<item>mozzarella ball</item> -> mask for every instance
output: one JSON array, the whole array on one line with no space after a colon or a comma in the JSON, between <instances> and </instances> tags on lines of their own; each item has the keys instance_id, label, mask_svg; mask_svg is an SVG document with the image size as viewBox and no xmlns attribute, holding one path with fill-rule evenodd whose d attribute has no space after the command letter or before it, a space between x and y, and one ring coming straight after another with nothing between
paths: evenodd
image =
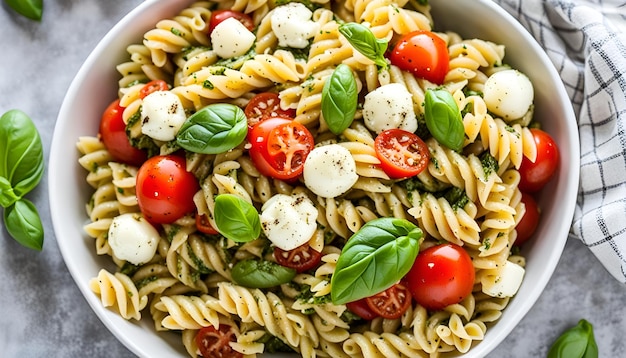
<instances>
[{"instance_id":1,"label":"mozzarella ball","mask_svg":"<svg viewBox=\"0 0 626 358\"><path fill-rule=\"evenodd\" d=\"M483 97L489 111L507 121L518 119L523 117L529 110L533 102L534 93L532 84L527 76L516 70L511 70L513 69L496 72L489 77L485 83L483 91Z\"/></svg>"},{"instance_id":2,"label":"mozzarella ball","mask_svg":"<svg viewBox=\"0 0 626 358\"><path fill-rule=\"evenodd\" d=\"M181 127L186 120L186 117L183 106L178 96L171 92L167 91L158 91L150 94L143 99L141 110L142 123L141 128L142 133L154 139L162 141L169 141L173 140Z\"/></svg>"},{"instance_id":3,"label":"mozzarella ball","mask_svg":"<svg viewBox=\"0 0 626 358\"><path fill-rule=\"evenodd\" d=\"M366 127L374 132L379 133L387 129L398 128L411 132L416 132L418 124L413 105L412 96L403 84L391 83L380 87L366 95L363 107L363 117Z\"/></svg>"},{"instance_id":4,"label":"mozzarella ball","mask_svg":"<svg viewBox=\"0 0 626 358\"><path fill-rule=\"evenodd\" d=\"M358 179L358 175L356 171L356 163L349 150L338 144L331 144L314 148L309 154L304 164L303 177L305 185L314 193L322 197L330 198L339 196L345 193L355 184Z\"/></svg>"},{"instance_id":5,"label":"mozzarella ball","mask_svg":"<svg viewBox=\"0 0 626 358\"><path fill-rule=\"evenodd\" d=\"M313 37L319 30L319 24L311 20L312 18L312 12L303 4L296 2L291 2L285 5L276 7L273 11L271 17L271 26L272 30L277 37L279 42L279 46L295 48L306 48L309 44L309 39Z\"/></svg>"},{"instance_id":6,"label":"mozzarella ball","mask_svg":"<svg viewBox=\"0 0 626 358\"><path fill-rule=\"evenodd\" d=\"M260 215L260 221L264 233L271 242L277 247L286 251L294 249L309 241L317 228L316 222L318 211L309 198L303 194L293 196L282 194L277 194L270 198L262 207L262 212Z\"/></svg>"},{"instance_id":7,"label":"mozzarella ball","mask_svg":"<svg viewBox=\"0 0 626 358\"><path fill-rule=\"evenodd\" d=\"M238 20L232 17L230 17L218 24L211 33L211 41L214 53L223 58L229 58L241 56L247 53L253 45L256 39L255 35L250 31Z\"/></svg>"},{"instance_id":8,"label":"mozzarella ball","mask_svg":"<svg viewBox=\"0 0 626 358\"><path fill-rule=\"evenodd\" d=\"M119 259L127 261L135 265L143 264L151 260L156 252L160 236L158 232L147 220L137 213L128 213L117 216L113 219L108 231L108 242L113 252L114 256Z\"/></svg>"}]
</instances>

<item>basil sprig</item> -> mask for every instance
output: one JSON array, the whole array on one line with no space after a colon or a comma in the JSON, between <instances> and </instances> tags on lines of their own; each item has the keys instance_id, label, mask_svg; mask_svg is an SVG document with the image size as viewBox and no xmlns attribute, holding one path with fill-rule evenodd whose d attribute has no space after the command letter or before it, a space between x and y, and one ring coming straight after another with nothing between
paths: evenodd
<instances>
[{"instance_id":1,"label":"basil sprig","mask_svg":"<svg viewBox=\"0 0 626 358\"><path fill-rule=\"evenodd\" d=\"M334 274L331 279L331 297L334 304L342 304L368 297L383 291L405 276L412 266L419 251L419 241L423 235L422 230L412 223L404 219L384 217L369 221L348 240L339 257Z\"/></svg>"},{"instance_id":2,"label":"basil sprig","mask_svg":"<svg viewBox=\"0 0 626 358\"><path fill-rule=\"evenodd\" d=\"M206 154L216 154L224 152L234 148L243 142L247 134L247 118L243 110L236 105L225 103L215 103L207 106L190 116L185 122L177 134L176 143L182 148L192 152Z\"/></svg>"},{"instance_id":3,"label":"basil sprig","mask_svg":"<svg viewBox=\"0 0 626 358\"><path fill-rule=\"evenodd\" d=\"M437 141L447 147L456 151L460 151L463 147L465 139L465 131L460 111L452 95L447 90L427 90L425 94L425 106L424 108L426 125L429 131Z\"/></svg>"},{"instance_id":4,"label":"basil sprig","mask_svg":"<svg viewBox=\"0 0 626 358\"><path fill-rule=\"evenodd\" d=\"M7 5L18 13L30 19L40 21L42 17L43 11L43 0L4 0Z\"/></svg>"},{"instance_id":5,"label":"basil sprig","mask_svg":"<svg viewBox=\"0 0 626 358\"><path fill-rule=\"evenodd\" d=\"M388 41L385 39L377 39L369 28L361 24L353 22L340 24L338 30L348 41L353 47L367 58L373 61L379 68L387 69L389 65L384 55L388 46Z\"/></svg>"},{"instance_id":6,"label":"basil sprig","mask_svg":"<svg viewBox=\"0 0 626 358\"><path fill-rule=\"evenodd\" d=\"M358 97L357 84L351 69L348 65L339 64L324 85L322 92L321 107L323 117L331 132L337 135L341 134L344 130L350 126L353 121L356 110Z\"/></svg>"},{"instance_id":7,"label":"basil sprig","mask_svg":"<svg viewBox=\"0 0 626 358\"><path fill-rule=\"evenodd\" d=\"M44 170L43 148L39 132L30 118L23 112L19 110L11 110L0 116L0 204L4 209L4 223L7 230L12 237L21 244L26 247L38 250L42 250L44 232L40 217L34 204L23 197L36 187L42 178Z\"/></svg>"},{"instance_id":8,"label":"basil sprig","mask_svg":"<svg viewBox=\"0 0 626 358\"><path fill-rule=\"evenodd\" d=\"M593 327L589 322L584 319L581 319L576 326L573 327L564 332L552 345L548 353L548 358L598 358L598 350L593 331Z\"/></svg>"},{"instance_id":9,"label":"basil sprig","mask_svg":"<svg viewBox=\"0 0 626 358\"><path fill-rule=\"evenodd\" d=\"M223 236L236 242L249 242L259 237L261 228L259 214L255 207L241 197L231 194L221 194L215 197L214 216L215 222L218 230Z\"/></svg>"},{"instance_id":10,"label":"basil sprig","mask_svg":"<svg viewBox=\"0 0 626 358\"><path fill-rule=\"evenodd\" d=\"M250 259L237 262L233 267L231 271L232 278L234 282L240 285L251 288L268 288L273 287L290 282L296 276L296 270L282 266L272 261Z\"/></svg>"}]
</instances>

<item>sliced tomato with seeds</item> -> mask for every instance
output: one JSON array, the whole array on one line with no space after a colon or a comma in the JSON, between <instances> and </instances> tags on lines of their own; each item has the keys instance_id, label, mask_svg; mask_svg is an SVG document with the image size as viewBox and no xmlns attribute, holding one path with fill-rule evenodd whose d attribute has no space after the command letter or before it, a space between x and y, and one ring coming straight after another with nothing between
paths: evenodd
<instances>
[{"instance_id":1,"label":"sliced tomato with seeds","mask_svg":"<svg viewBox=\"0 0 626 358\"><path fill-rule=\"evenodd\" d=\"M291 118L295 117L296 112L295 109L282 109L280 105L280 99L278 94L273 92L264 92L256 95L249 101L244 110L244 112L248 120L249 127L253 126L259 122L272 117L282 117Z\"/></svg>"},{"instance_id":2,"label":"sliced tomato with seeds","mask_svg":"<svg viewBox=\"0 0 626 358\"><path fill-rule=\"evenodd\" d=\"M146 97L150 94L159 91L166 91L170 90L168 85L165 81L161 80L153 80L144 85L140 90L139 95L140 98L142 99Z\"/></svg>"},{"instance_id":3,"label":"sliced tomato with seeds","mask_svg":"<svg viewBox=\"0 0 626 358\"><path fill-rule=\"evenodd\" d=\"M283 250L277 247L274 250L274 256L276 260L280 265L294 269L300 273L311 269L317 266L321 260L321 252L314 249L307 243L306 243L292 250Z\"/></svg>"},{"instance_id":4,"label":"sliced tomato with seeds","mask_svg":"<svg viewBox=\"0 0 626 358\"><path fill-rule=\"evenodd\" d=\"M372 296L368 297L365 299L368 306L372 311L384 318L391 319L399 318L408 308L411 304L412 296L406 285L401 282L395 284L384 291Z\"/></svg>"},{"instance_id":5,"label":"sliced tomato with seeds","mask_svg":"<svg viewBox=\"0 0 626 358\"><path fill-rule=\"evenodd\" d=\"M202 357L207 358L242 358L243 354L236 351L230 346L230 342L236 342L236 335L234 330L230 325L220 324L218 329L216 329L212 326L201 328L196 335L195 340Z\"/></svg>"},{"instance_id":6,"label":"sliced tomato with seeds","mask_svg":"<svg viewBox=\"0 0 626 358\"><path fill-rule=\"evenodd\" d=\"M400 129L389 129L380 133L375 140L375 150L378 158L381 162L381 167L386 174L393 179L405 178L417 175L423 171L427 166L430 160L430 153L428 147L420 137L413 133Z\"/></svg>"},{"instance_id":7,"label":"sliced tomato with seeds","mask_svg":"<svg viewBox=\"0 0 626 358\"><path fill-rule=\"evenodd\" d=\"M197 230L205 234L210 235L216 235L220 233L211 225L211 224L208 219L207 215L201 214L197 213L199 214L196 214L196 226Z\"/></svg>"}]
</instances>

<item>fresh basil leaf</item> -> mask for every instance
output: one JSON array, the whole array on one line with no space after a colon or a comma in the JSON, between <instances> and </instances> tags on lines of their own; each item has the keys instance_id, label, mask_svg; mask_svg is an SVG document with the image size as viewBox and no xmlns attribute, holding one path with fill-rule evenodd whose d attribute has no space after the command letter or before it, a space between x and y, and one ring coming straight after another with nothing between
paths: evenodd
<instances>
[{"instance_id":1,"label":"fresh basil leaf","mask_svg":"<svg viewBox=\"0 0 626 358\"><path fill-rule=\"evenodd\" d=\"M324 85L322 92L321 107L323 117L331 132L337 135L341 134L353 122L356 111L358 97L357 84L351 69L348 65L339 64Z\"/></svg>"},{"instance_id":2,"label":"fresh basil leaf","mask_svg":"<svg viewBox=\"0 0 626 358\"><path fill-rule=\"evenodd\" d=\"M331 297L334 304L343 304L370 296L383 291L398 281L407 274L414 262L419 250L419 241L423 235L422 230L412 223L404 219L384 217L373 220L367 223L348 240L339 257L334 274L331 279Z\"/></svg>"},{"instance_id":3,"label":"fresh basil leaf","mask_svg":"<svg viewBox=\"0 0 626 358\"><path fill-rule=\"evenodd\" d=\"M243 142L247 134L247 119L243 110L235 105L224 103L218 103L216 104L208 105L192 115L188 118L178 132L176 140L177 144L184 149L193 152L205 154L216 154L224 152L234 148Z\"/></svg>"},{"instance_id":4,"label":"fresh basil leaf","mask_svg":"<svg viewBox=\"0 0 626 358\"><path fill-rule=\"evenodd\" d=\"M340 24L338 30L348 41L353 47L367 58L375 62L376 65L384 69L388 68L388 63L384 55L388 46L388 41L385 39L377 39L369 28L361 24L353 22Z\"/></svg>"},{"instance_id":5,"label":"fresh basil leaf","mask_svg":"<svg viewBox=\"0 0 626 358\"><path fill-rule=\"evenodd\" d=\"M30 19L40 21L42 17L43 11L43 0L5 0L6 4L18 13Z\"/></svg>"},{"instance_id":6,"label":"fresh basil leaf","mask_svg":"<svg viewBox=\"0 0 626 358\"><path fill-rule=\"evenodd\" d=\"M593 331L593 327L589 322L584 319L581 319L576 326L573 327L564 332L552 345L548 353L548 358L598 358L598 350Z\"/></svg>"},{"instance_id":7,"label":"fresh basil leaf","mask_svg":"<svg viewBox=\"0 0 626 358\"><path fill-rule=\"evenodd\" d=\"M11 110L0 116L0 177L6 178L11 185L14 193L17 197L21 197L33 189L40 181L43 175L44 169L43 148L40 136L36 127L30 118L23 112L19 110Z\"/></svg>"},{"instance_id":8,"label":"fresh basil leaf","mask_svg":"<svg viewBox=\"0 0 626 358\"><path fill-rule=\"evenodd\" d=\"M463 147L465 139L465 131L459 108L451 94L445 90L427 90L425 94L425 105L424 109L426 126L434 138L440 143L447 147L456 151L460 151Z\"/></svg>"},{"instance_id":9,"label":"fresh basil leaf","mask_svg":"<svg viewBox=\"0 0 626 358\"><path fill-rule=\"evenodd\" d=\"M262 260L248 259L236 263L233 267L231 271L232 278L234 282L240 285L251 288L268 288L273 287L290 282L296 276L296 270L282 266L274 262Z\"/></svg>"},{"instance_id":10,"label":"fresh basil leaf","mask_svg":"<svg viewBox=\"0 0 626 358\"><path fill-rule=\"evenodd\" d=\"M21 198L15 194L12 187L10 182L5 178L0 176L0 206L7 208Z\"/></svg>"},{"instance_id":11,"label":"fresh basil leaf","mask_svg":"<svg viewBox=\"0 0 626 358\"><path fill-rule=\"evenodd\" d=\"M44 232L40 218L36 208L33 203L26 199L22 198L12 205L5 208L4 215L4 223L9 234L18 242L24 246L33 249L41 251L43 246Z\"/></svg>"},{"instance_id":12,"label":"fresh basil leaf","mask_svg":"<svg viewBox=\"0 0 626 358\"><path fill-rule=\"evenodd\" d=\"M261 228L259 214L254 206L238 196L231 194L221 194L215 197L214 218L218 230L223 236L236 242L249 242L259 237Z\"/></svg>"}]
</instances>

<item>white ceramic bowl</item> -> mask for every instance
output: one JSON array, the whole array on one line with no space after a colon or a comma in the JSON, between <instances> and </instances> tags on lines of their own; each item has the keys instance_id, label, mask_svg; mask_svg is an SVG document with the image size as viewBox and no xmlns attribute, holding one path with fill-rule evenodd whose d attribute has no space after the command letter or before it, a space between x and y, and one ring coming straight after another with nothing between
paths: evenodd
<instances>
[{"instance_id":1,"label":"white ceramic bowl","mask_svg":"<svg viewBox=\"0 0 626 358\"><path fill-rule=\"evenodd\" d=\"M90 189L85 182L85 172L77 163L78 155L75 144L79 135L96 135L101 114L116 92L118 76L114 66L124 60L126 46L141 40L143 33L154 26L157 21L174 15L191 1L164 1L150 0L141 4L120 21L98 44L79 71L69 89L59 114L51 149L49 168L49 184L50 206L57 241L67 266L75 281L93 310L114 335L134 353L144 357L187 357L178 336L173 334L155 333L151 320L145 319L139 323L126 321L117 314L102 307L98 297L89 290L88 282L103 267L110 267L109 259L100 257L94 253L93 240L85 235L82 228L86 221L85 206L90 194ZM489 0L458 1L454 0L431 0L437 30L457 30L464 38L477 37L506 45L506 61L527 74L533 83L536 93L536 116L560 146L561 162L556 177L545 190L539 202L543 212L541 222L536 234L538 238L524 247L527 263L525 279L516 297L512 300L499 321L487 331L485 338L467 353L466 357L484 357L504 339L535 303L555 269L565 244L574 211L579 175L579 144L575 117L560 78L543 50L517 21Z\"/></svg>"}]
</instances>

